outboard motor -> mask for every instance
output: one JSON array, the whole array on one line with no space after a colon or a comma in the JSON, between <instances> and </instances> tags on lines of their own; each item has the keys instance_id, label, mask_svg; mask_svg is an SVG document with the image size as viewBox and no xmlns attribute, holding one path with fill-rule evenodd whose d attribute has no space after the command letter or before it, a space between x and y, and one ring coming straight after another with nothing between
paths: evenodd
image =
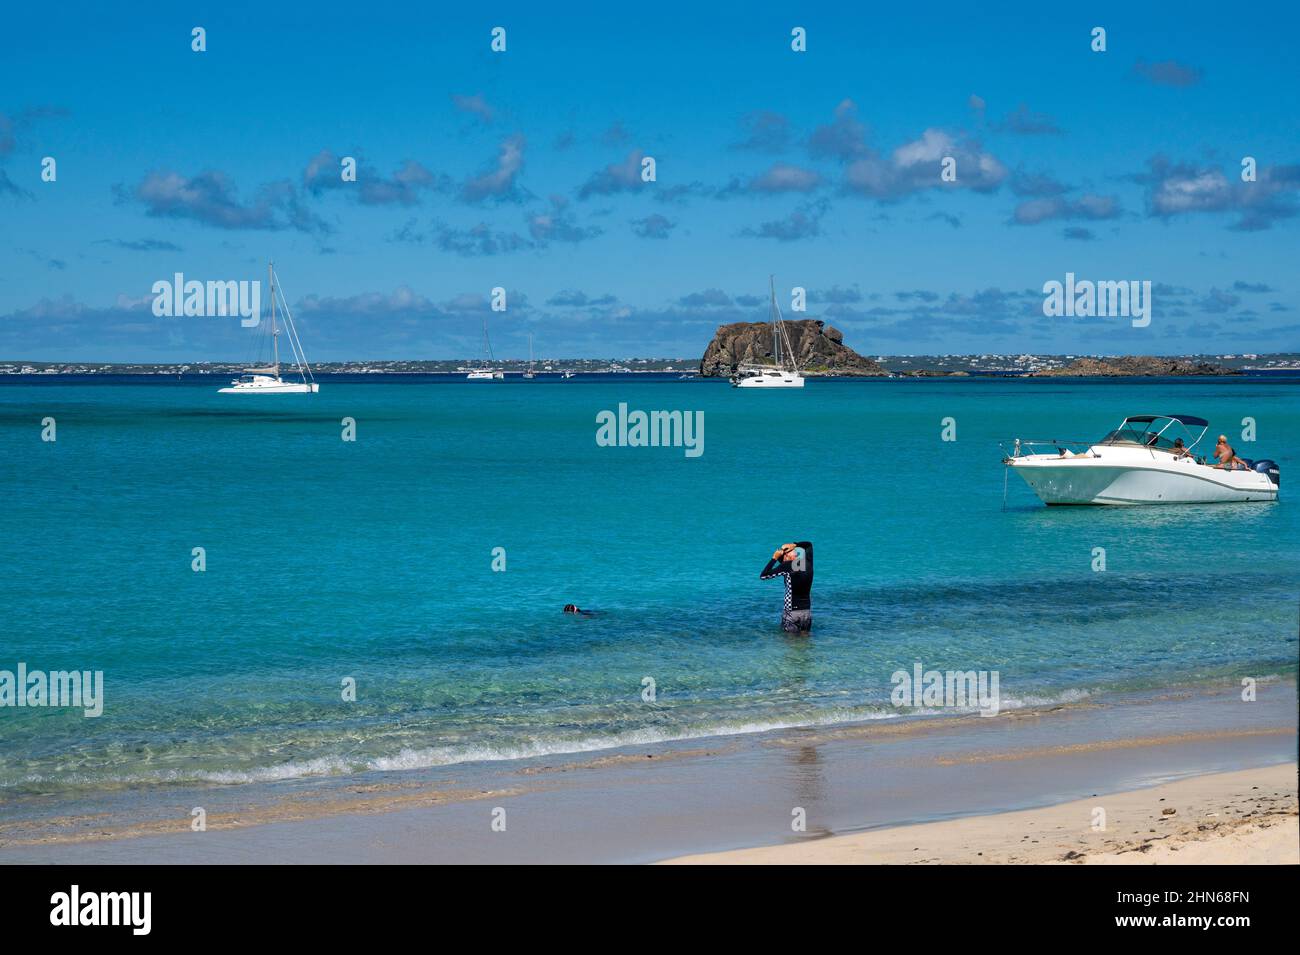
<instances>
[{"instance_id":1,"label":"outboard motor","mask_svg":"<svg viewBox=\"0 0 1300 955\"><path fill-rule=\"evenodd\" d=\"M1252 470L1266 474L1270 481L1276 486L1280 486L1280 470L1278 465L1272 460L1259 460L1252 463Z\"/></svg>"}]
</instances>

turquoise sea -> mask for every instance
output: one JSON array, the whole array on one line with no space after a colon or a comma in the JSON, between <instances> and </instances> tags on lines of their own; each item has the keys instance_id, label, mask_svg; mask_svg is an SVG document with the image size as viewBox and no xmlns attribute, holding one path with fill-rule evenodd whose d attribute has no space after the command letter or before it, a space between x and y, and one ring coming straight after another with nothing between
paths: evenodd
<instances>
[{"instance_id":1,"label":"turquoise sea","mask_svg":"<svg viewBox=\"0 0 1300 955\"><path fill-rule=\"evenodd\" d=\"M62 709L0 708L0 801L42 794L80 798L108 789L281 779L505 758L794 725L895 717L889 676L899 668L999 670L1003 707L1104 700L1108 693L1296 673L1300 587L1300 499L1289 493L1300 471L1300 378L1104 381L1046 379L814 380L801 393L736 391L722 381L608 375L481 383L450 377L324 379L318 396L222 397L213 378L0 379L0 668L103 670L106 708L99 719ZM1014 474L1005 493L1000 443L1019 437L1096 439L1134 412L1199 414L1230 436L1244 456L1278 460L1283 475L1280 504L1117 509L1043 507ZM596 414L619 407L704 412L704 450L598 447ZM781 583L757 578L775 545L800 538L816 543L813 635L789 638L778 629ZM601 612L579 620L559 612L569 601ZM1258 441L1239 442L1243 417L1257 420ZM356 419L356 442L341 441L343 417ZM41 441L43 418L56 419L57 441ZM193 548L205 548L206 571L192 571ZM947 417L956 420L957 441L940 440ZM1106 571L1092 570L1096 547L1106 548ZM343 700L344 679L356 680L356 702ZM493 571L494 548L504 548L505 571Z\"/></svg>"}]
</instances>

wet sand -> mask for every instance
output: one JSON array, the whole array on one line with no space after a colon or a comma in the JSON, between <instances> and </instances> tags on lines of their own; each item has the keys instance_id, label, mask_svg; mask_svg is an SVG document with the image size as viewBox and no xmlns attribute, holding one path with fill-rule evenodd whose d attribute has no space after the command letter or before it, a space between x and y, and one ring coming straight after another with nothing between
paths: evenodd
<instances>
[{"instance_id":1,"label":"wet sand","mask_svg":"<svg viewBox=\"0 0 1300 955\"><path fill-rule=\"evenodd\" d=\"M1262 769L1289 775L1290 787L1271 781L1266 817L1238 827L1242 813L1217 819L1211 831L1240 842L1256 822L1271 839L1285 832L1287 795L1294 815L1297 699L1294 683L1262 683L1257 702L1241 702L1237 688L1157 692L998 715L901 719L630 747L592 753L255 785L173 788L96 794L71 802L38 797L6 802L0 820L0 863L176 863L644 862L769 845L759 852L804 852L921 824L947 825L959 818L987 840L972 859L959 855L975 835L935 843L924 861L1059 861L1062 837L1086 839L1084 855L1099 858L1173 850L1198 857L1184 838L1133 851L1127 839L1145 838L1136 819L1151 808L1136 791L1227 772ZM1041 806L1063 814L1034 825L1051 838L1026 842L997 819ZM1111 845L1077 829L1083 824L1072 815L1109 805ZM1153 823L1157 835L1180 832L1185 819L1212 811L1207 801L1188 801L1176 820ZM915 841L898 855L868 861L921 861ZM1207 789L1210 801L1228 799L1221 812L1246 803ZM192 829L193 808L206 811L207 831ZM795 817L807 819L804 831L794 830Z\"/></svg>"}]
</instances>

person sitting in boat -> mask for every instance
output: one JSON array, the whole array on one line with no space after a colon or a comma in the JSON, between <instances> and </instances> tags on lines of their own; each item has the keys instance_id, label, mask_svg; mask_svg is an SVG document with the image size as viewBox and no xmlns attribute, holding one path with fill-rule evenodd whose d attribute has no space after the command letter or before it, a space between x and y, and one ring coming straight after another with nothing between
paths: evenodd
<instances>
[{"instance_id":1,"label":"person sitting in boat","mask_svg":"<svg viewBox=\"0 0 1300 955\"><path fill-rule=\"evenodd\" d=\"M1213 465L1214 469L1235 470L1243 470L1247 469L1246 463L1236 455L1234 450L1228 443L1225 435L1220 435L1215 447L1214 456L1218 463Z\"/></svg>"},{"instance_id":2,"label":"person sitting in boat","mask_svg":"<svg viewBox=\"0 0 1300 955\"><path fill-rule=\"evenodd\" d=\"M760 573L760 579L770 579L777 576L785 576L785 590L781 624L784 631L792 634L809 632L812 625L811 602L811 588L813 580L813 549L810 541L784 544L774 552L771 558Z\"/></svg>"},{"instance_id":3,"label":"person sitting in boat","mask_svg":"<svg viewBox=\"0 0 1300 955\"><path fill-rule=\"evenodd\" d=\"M1192 457L1191 453L1184 445L1183 438L1179 437L1174 440L1173 446L1171 450L1174 454L1175 458Z\"/></svg>"}]
</instances>

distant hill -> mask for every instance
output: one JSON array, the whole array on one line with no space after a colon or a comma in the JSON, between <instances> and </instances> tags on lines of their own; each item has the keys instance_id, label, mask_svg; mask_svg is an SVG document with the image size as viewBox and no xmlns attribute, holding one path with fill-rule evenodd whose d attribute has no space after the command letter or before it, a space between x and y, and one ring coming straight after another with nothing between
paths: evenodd
<instances>
[{"instance_id":1,"label":"distant hill","mask_svg":"<svg viewBox=\"0 0 1300 955\"><path fill-rule=\"evenodd\" d=\"M823 321L807 319L786 321L785 325L798 366L807 375L853 375L860 376L889 375L888 371L874 360L863 356L843 344L843 335L837 328L826 326ZM706 377L731 376L741 364L770 364L774 362L771 324L763 322L758 323L740 322L720 326L706 349L700 364L700 374Z\"/></svg>"}]
</instances>

